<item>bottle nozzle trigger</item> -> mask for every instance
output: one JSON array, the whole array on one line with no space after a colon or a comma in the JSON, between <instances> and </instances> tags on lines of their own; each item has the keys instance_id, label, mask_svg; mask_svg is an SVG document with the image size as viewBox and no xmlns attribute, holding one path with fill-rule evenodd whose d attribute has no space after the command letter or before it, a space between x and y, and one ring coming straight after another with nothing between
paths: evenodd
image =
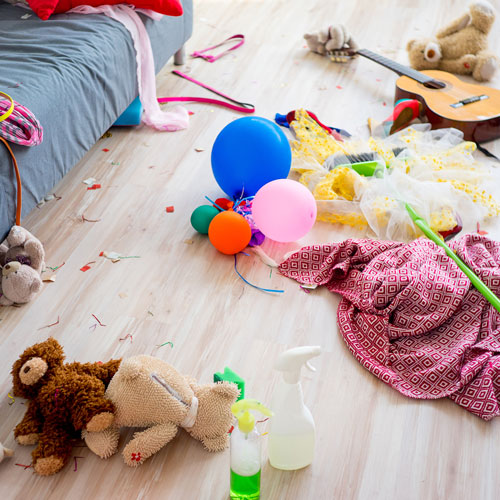
<instances>
[{"instance_id":1,"label":"bottle nozzle trigger","mask_svg":"<svg viewBox=\"0 0 500 500\"><path fill-rule=\"evenodd\" d=\"M311 361L307 361L306 364L306 366L310 371L315 372L318 370L309 362Z\"/></svg>"}]
</instances>

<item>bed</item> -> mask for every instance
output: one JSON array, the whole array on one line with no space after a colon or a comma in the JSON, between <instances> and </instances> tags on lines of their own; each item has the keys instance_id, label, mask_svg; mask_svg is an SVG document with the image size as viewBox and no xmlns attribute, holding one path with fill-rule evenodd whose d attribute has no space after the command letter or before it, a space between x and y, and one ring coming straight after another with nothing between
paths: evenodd
<instances>
[{"instance_id":1,"label":"bed","mask_svg":"<svg viewBox=\"0 0 500 500\"><path fill-rule=\"evenodd\" d=\"M123 25L103 15L59 14L46 21L41 21L34 15L26 16L30 11L0 1L0 89L31 110L43 126L44 141L39 145L32 147L12 145L21 173L23 189L23 216L30 212L36 205L84 155L116 120L138 94L136 72L135 53L130 35ZM143 17L151 42L154 55L156 73L162 68L169 58L181 49L192 32L192 0L183 0L184 15L180 17L163 17L159 22ZM14 223L16 193L14 172L8 152L1 144L0 155L0 242Z\"/></svg>"}]
</instances>

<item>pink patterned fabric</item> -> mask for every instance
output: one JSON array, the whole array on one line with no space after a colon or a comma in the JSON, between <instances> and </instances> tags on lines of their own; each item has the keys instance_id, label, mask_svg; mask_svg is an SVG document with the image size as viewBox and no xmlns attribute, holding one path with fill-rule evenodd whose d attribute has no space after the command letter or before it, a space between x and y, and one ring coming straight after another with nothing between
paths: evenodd
<instances>
[{"instance_id":1,"label":"pink patterned fabric","mask_svg":"<svg viewBox=\"0 0 500 500\"><path fill-rule=\"evenodd\" d=\"M33 113L27 108L15 101L14 102L14 109L7 119L0 122L0 136L11 142L26 146L34 146L40 144L43 139L43 129ZM11 103L6 99L0 97L0 115L6 112L10 107Z\"/></svg>"},{"instance_id":2,"label":"pink patterned fabric","mask_svg":"<svg viewBox=\"0 0 500 500\"><path fill-rule=\"evenodd\" d=\"M332 292L339 293L343 298L338 309L338 327L350 350L361 364L373 374L403 394L412 398L433 399L448 397L469 411L486 420L500 415L500 315L470 283L454 262L445 255L444 251L429 240L420 239L408 244L387 241L365 240L347 240L342 243L304 247L278 266L282 274L304 284L324 285ZM496 294L500 296L500 243L478 235L466 235L451 245L456 252Z\"/></svg>"}]
</instances>

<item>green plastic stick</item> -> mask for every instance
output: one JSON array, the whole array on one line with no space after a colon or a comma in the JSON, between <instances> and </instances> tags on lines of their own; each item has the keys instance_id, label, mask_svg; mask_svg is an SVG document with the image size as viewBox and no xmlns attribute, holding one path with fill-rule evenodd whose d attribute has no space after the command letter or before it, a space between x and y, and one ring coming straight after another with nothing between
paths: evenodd
<instances>
[{"instance_id":1,"label":"green plastic stick","mask_svg":"<svg viewBox=\"0 0 500 500\"><path fill-rule=\"evenodd\" d=\"M498 312L500 312L500 300L481 280L453 251L428 225L426 221L407 203L405 203L405 207L416 226L420 228L426 237L433 241L437 245L443 248L448 256L453 260L469 279L474 287L489 301Z\"/></svg>"}]
</instances>

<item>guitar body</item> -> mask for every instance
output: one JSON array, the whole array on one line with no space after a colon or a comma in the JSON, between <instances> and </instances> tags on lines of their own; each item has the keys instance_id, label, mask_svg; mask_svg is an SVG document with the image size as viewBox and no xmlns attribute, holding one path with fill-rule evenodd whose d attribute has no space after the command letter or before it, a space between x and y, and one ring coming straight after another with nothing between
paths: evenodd
<instances>
[{"instance_id":1,"label":"guitar body","mask_svg":"<svg viewBox=\"0 0 500 500\"><path fill-rule=\"evenodd\" d=\"M450 73L436 70L420 71L420 73L445 84L443 88L430 88L424 84L406 76L402 76L397 80L395 99L398 100L403 98L416 99L422 103L424 116L426 115L433 128L447 128L452 127L463 131L465 140L477 142L483 142L500 137L500 90L478 85L466 83ZM481 96L481 99L469 103L463 100L470 99L476 99Z\"/></svg>"}]
</instances>

